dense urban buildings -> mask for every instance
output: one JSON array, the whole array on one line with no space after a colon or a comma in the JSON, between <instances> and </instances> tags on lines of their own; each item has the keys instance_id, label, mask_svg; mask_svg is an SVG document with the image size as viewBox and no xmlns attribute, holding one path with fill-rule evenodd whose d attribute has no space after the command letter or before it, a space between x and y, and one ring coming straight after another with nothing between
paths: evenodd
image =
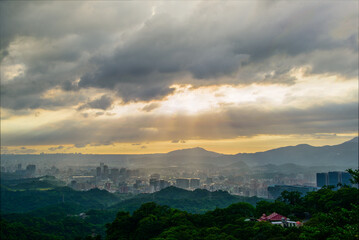
<instances>
[{"instance_id":1,"label":"dense urban buildings","mask_svg":"<svg viewBox=\"0 0 359 240\"><path fill-rule=\"evenodd\" d=\"M257 196L257 197L274 199L278 197L282 191L298 191L304 194L310 191L315 191L317 186L318 188L328 185L332 185L335 187L342 185L350 185L350 174L342 171L333 171L317 173L308 173L286 174L282 173L266 174L259 174L255 171L249 172L239 172L217 169L192 169L179 167L150 169L144 168L131 169L120 165L107 162L98 161L97 165L85 166L68 166L64 167L53 165L37 165L32 162L16 162L12 165L8 165L2 166L2 174L9 174L17 178L23 178L45 176L45 175L54 176L62 181L75 190L84 191L96 188L103 189L113 193L126 194L153 193L170 186L174 186L189 190L193 190L198 188L205 189L209 191L224 190L234 195L250 197Z\"/></svg>"},{"instance_id":2,"label":"dense urban buildings","mask_svg":"<svg viewBox=\"0 0 359 240\"><path fill-rule=\"evenodd\" d=\"M317 187L330 186L334 186L334 188L337 188L339 183L340 186L341 185L351 185L351 180L350 182L351 177L349 173L348 172L334 171L333 172L323 173L317 173L316 175Z\"/></svg>"},{"instance_id":3,"label":"dense urban buildings","mask_svg":"<svg viewBox=\"0 0 359 240\"><path fill-rule=\"evenodd\" d=\"M317 173L316 176L317 183L317 187L322 187L326 185L328 185L328 173Z\"/></svg>"}]
</instances>

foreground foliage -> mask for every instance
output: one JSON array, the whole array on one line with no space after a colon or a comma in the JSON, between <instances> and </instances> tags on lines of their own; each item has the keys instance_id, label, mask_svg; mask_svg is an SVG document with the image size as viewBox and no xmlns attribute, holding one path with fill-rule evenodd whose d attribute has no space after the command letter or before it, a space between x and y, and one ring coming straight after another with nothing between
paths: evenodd
<instances>
[{"instance_id":1,"label":"foreground foliage","mask_svg":"<svg viewBox=\"0 0 359 240\"><path fill-rule=\"evenodd\" d=\"M119 212L114 222L107 225L107 240L130 239L142 240L149 239L157 240L170 239L206 239L298 239L359 239L359 207L357 206L359 193L357 189L346 186L334 192L331 188L324 188L316 192L312 192L303 197L297 192L283 192L280 198L274 202L260 201L256 208L247 203L236 203L224 209L218 209L202 214L193 214L152 203L145 203L131 215L127 212ZM301 228L294 227L286 228L266 222L248 221L249 217L258 218L263 212L268 214L274 211L289 216L293 219L303 219L311 217Z\"/></svg>"},{"instance_id":2,"label":"foreground foliage","mask_svg":"<svg viewBox=\"0 0 359 240\"><path fill-rule=\"evenodd\" d=\"M280 198L273 202L259 201L255 207L249 203L237 202L225 208L219 208L200 214L181 210L151 202L144 203L132 213L132 208L126 211L117 212L122 208L120 204L112 208L92 210L84 209L83 202L91 206L90 201L99 195L94 192L86 193L86 199L80 198L82 204L70 203L61 203L25 213L2 214L0 221L0 238L12 240L35 239L45 240L49 239L60 240L74 239L79 240L101 239L113 240L126 239L143 240L147 239L158 240L170 239L175 240L192 240L223 239L227 240L240 239L283 239L303 239L320 240L359 239L359 189L343 185L338 191L330 187L325 187L315 192L311 192L304 196L297 192L283 192ZM221 192L208 196L207 192L200 190L193 194L184 192L180 198L176 189L170 188L155 195L154 200L162 199L170 204L179 203L189 206L186 202L193 203L202 198L206 200L215 198L219 205L223 199L232 200L231 196ZM264 213L268 214L275 212L289 217L293 220L305 221L303 226L299 228L294 227L286 228L266 222L248 221L257 219ZM215 196L226 196L223 198L216 198ZM108 199L106 194L102 199ZM84 211L85 215L78 215ZM197 195L198 199L192 198Z\"/></svg>"}]
</instances>

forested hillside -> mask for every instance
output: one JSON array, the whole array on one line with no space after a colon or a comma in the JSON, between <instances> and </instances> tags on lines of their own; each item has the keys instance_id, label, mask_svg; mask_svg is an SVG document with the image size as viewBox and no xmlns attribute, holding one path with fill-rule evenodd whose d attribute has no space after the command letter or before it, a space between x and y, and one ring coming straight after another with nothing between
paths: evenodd
<instances>
[{"instance_id":1,"label":"forested hillside","mask_svg":"<svg viewBox=\"0 0 359 240\"><path fill-rule=\"evenodd\" d=\"M358 201L359 191L355 188L345 186L335 191L330 188L323 188L316 192L312 192L303 197L297 192L283 192L280 198L273 202L259 201L255 207L247 203L235 203L226 208L220 208L201 214L194 214L165 206L159 205L153 202L143 204L142 206L131 214L122 210L115 215L117 211L101 210L89 210L83 215L74 214L78 210L75 206L63 205L58 205L26 214L9 214L1 216L1 239L15 239L19 240L28 239L98 239L116 240L121 239L151 239L155 240L172 239L196 239L200 240L215 239L310 239L314 240L321 239L359 239L359 224L358 220L359 212ZM294 227L286 228L266 222L248 221L257 219L264 213L269 214L275 211L296 221L306 221L303 226L298 228ZM108 222L106 233L104 226Z\"/></svg>"},{"instance_id":2,"label":"forested hillside","mask_svg":"<svg viewBox=\"0 0 359 240\"><path fill-rule=\"evenodd\" d=\"M354 188L344 187L337 191L325 187L317 192L312 192L302 198L298 192L283 192L281 197L277 201L270 203L265 201L259 202L256 208L246 203L236 203L224 209L218 209L202 214L192 214L152 203L148 203L143 205L131 215L125 212L119 212L114 222L107 226L107 240L130 239L144 240L149 239L157 240L172 239L232 239L278 239L311 239L315 240L322 239L359 239L359 224L358 219L359 213L358 200L359 190ZM301 227L290 227L286 228L266 222L248 221L250 218L254 219L258 218L264 213L270 213L275 211L288 216L293 220L303 221L308 215L313 216Z\"/></svg>"},{"instance_id":3,"label":"forested hillside","mask_svg":"<svg viewBox=\"0 0 359 240\"><path fill-rule=\"evenodd\" d=\"M53 179L43 178L23 179L7 181L2 181L1 190L1 209L2 227L4 230L2 239L12 239L8 236L15 236L15 239L69 239L82 238L89 235L100 235L105 236L105 224L111 222L115 219L117 211L129 211L131 213L140 208L143 203L153 202L192 213L201 213L218 208L224 208L234 203L242 201L247 201L254 205L261 199L255 197L251 198L239 197L231 195L227 192L223 191L210 192L206 190L200 190L190 191L172 187L163 190L152 194L142 194L135 196L118 195L110 193L104 190L94 189L87 191L75 191L67 187L64 187Z\"/></svg>"},{"instance_id":4,"label":"forested hillside","mask_svg":"<svg viewBox=\"0 0 359 240\"><path fill-rule=\"evenodd\" d=\"M210 210L214 210L216 208L224 208L234 203L241 202L245 202L254 205L262 199L257 197L241 197L232 195L225 191L217 191L211 192L207 190L201 189L197 189L193 191L190 191L174 187L169 187L163 190L150 194L141 194L129 199L122 201L117 204L110 207L110 209L120 210L132 212L139 208L143 204L149 202L154 202L160 205L165 205L181 210L186 211L190 213L204 213Z\"/></svg>"}]
</instances>

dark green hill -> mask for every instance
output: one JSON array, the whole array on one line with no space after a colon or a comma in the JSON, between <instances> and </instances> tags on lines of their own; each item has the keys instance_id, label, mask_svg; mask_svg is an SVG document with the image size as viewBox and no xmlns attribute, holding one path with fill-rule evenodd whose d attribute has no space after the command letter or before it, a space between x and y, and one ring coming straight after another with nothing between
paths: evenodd
<instances>
[{"instance_id":1,"label":"dark green hill","mask_svg":"<svg viewBox=\"0 0 359 240\"><path fill-rule=\"evenodd\" d=\"M73 203L62 203L49 206L25 213L17 213L1 214L1 223L6 230L7 228L7 235L17 236L13 239L64 239L81 239L92 234L105 236L105 224L114 221L117 211L101 210L85 210L84 206ZM21 234L14 229L21 230Z\"/></svg>"},{"instance_id":2,"label":"dark green hill","mask_svg":"<svg viewBox=\"0 0 359 240\"><path fill-rule=\"evenodd\" d=\"M81 215L82 206L70 203L61 203L26 213L20 213L2 214L0 220L0 239L23 240L29 239L50 240L79 240L102 239L98 236L92 239L90 235L100 235L107 240L129 239L140 240L154 239L158 240L169 239L225 239L229 240L266 239L358 239L358 227L357 220L359 215L358 200L358 189L349 187L343 187L335 191L324 187L316 192L312 192L302 197L298 194L283 193L281 197L274 202L260 201L255 208L247 203L235 203L224 209L220 208L201 214L193 214L165 206L161 206L152 202L144 204L131 214L127 212L118 212L114 210L90 210ZM190 200L182 196L209 198L224 197L232 198L232 196L225 192L220 191L212 193L204 190L188 191L171 187L157 193L148 195L180 201ZM249 221L259 217L264 213L268 214L274 212L302 221L307 215L312 217L301 227L283 227L266 222ZM92 190L91 195L97 192ZM105 222L107 229L105 234Z\"/></svg>"},{"instance_id":3,"label":"dark green hill","mask_svg":"<svg viewBox=\"0 0 359 240\"><path fill-rule=\"evenodd\" d=\"M104 190L93 189L88 191L76 191L67 187L58 187L48 190L17 190L1 186L1 213L21 212L25 212L34 210L48 206L61 203L72 203L81 205L85 209L102 209L107 207L120 201L119 197Z\"/></svg>"},{"instance_id":4,"label":"dark green hill","mask_svg":"<svg viewBox=\"0 0 359 240\"><path fill-rule=\"evenodd\" d=\"M6 189L19 190L41 190L48 189L46 190L52 189L58 187L65 186L64 182L57 179L53 176L45 176L34 178L26 178L8 179L2 175L1 176L1 184L2 186L8 188Z\"/></svg>"},{"instance_id":5,"label":"dark green hill","mask_svg":"<svg viewBox=\"0 0 359 240\"><path fill-rule=\"evenodd\" d=\"M110 207L109 209L120 210L132 212L139 208L143 204L149 202L154 202L161 205L166 205L170 207L186 211L192 213L203 213L207 211L212 210L216 208L224 208L234 203L241 202L246 202L254 205L262 199L255 197L240 197L232 195L225 191L220 191L210 192L206 190L202 189L197 189L193 191L190 191L178 188L172 186L151 194L140 194L131 199L125 200L115 205Z\"/></svg>"}]
</instances>

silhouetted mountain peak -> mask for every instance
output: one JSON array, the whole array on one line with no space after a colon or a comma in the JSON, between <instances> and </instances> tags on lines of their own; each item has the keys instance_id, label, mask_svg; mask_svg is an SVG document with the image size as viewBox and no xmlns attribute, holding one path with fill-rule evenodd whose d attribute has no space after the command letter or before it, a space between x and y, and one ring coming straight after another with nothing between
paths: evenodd
<instances>
[{"instance_id":1,"label":"silhouetted mountain peak","mask_svg":"<svg viewBox=\"0 0 359 240\"><path fill-rule=\"evenodd\" d=\"M198 156L213 157L221 155L221 154L214 152L205 150L205 149L200 147L196 147L194 148L182 149L169 152L168 154L171 155L177 155L184 156L182 155L194 156Z\"/></svg>"},{"instance_id":2,"label":"silhouetted mountain peak","mask_svg":"<svg viewBox=\"0 0 359 240\"><path fill-rule=\"evenodd\" d=\"M307 144L299 144L295 146L298 147L304 147L302 148L309 147L313 147L311 145Z\"/></svg>"}]
</instances>

